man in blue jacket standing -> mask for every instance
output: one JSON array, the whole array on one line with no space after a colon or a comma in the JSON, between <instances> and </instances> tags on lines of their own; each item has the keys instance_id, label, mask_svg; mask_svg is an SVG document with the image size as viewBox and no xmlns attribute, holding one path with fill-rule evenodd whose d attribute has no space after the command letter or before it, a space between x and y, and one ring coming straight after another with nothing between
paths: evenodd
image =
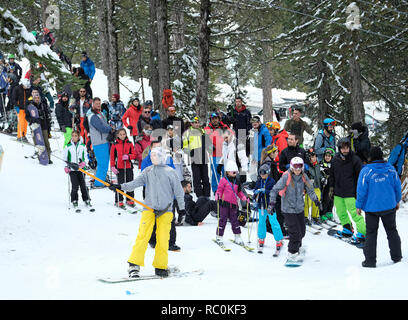
<instances>
[{"instance_id":1,"label":"man in blue jacket standing","mask_svg":"<svg viewBox=\"0 0 408 320\"><path fill-rule=\"evenodd\" d=\"M255 156L255 160L256 160L258 164L258 168L259 168L261 157L262 150L272 143L272 138L267 127L262 123L259 116L254 116L251 120L252 127L254 131L254 149L252 154Z\"/></svg>"},{"instance_id":2,"label":"man in blue jacket standing","mask_svg":"<svg viewBox=\"0 0 408 320\"><path fill-rule=\"evenodd\" d=\"M366 227L366 238L364 248L365 261L361 262L363 267L376 267L376 258L377 236L380 218L387 235L391 258L396 263L402 259L401 246L401 241L396 226L396 212L399 208L399 202L401 199L401 183L395 168L388 163L383 158L383 153L380 147L374 147L370 150L369 157L369 163L361 170L358 181L357 190L357 200L356 202L357 214L361 215L361 210L365 211Z\"/></svg>"},{"instance_id":3,"label":"man in blue jacket standing","mask_svg":"<svg viewBox=\"0 0 408 320\"><path fill-rule=\"evenodd\" d=\"M93 61L89 58L86 51L83 51L82 54L82 60L80 64L81 67L83 68L84 72L91 80L92 81L94 77L95 73L95 65Z\"/></svg>"}]
</instances>

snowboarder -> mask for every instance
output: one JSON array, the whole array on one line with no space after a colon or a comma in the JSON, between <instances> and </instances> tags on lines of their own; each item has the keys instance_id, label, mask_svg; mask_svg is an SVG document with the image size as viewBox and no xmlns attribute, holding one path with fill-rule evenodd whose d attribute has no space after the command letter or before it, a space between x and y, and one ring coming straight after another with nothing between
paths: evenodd
<instances>
[{"instance_id":1,"label":"snowboarder","mask_svg":"<svg viewBox=\"0 0 408 320\"><path fill-rule=\"evenodd\" d=\"M330 188L329 193L330 197L334 198L334 203L337 215L343 227L343 231L338 231L339 236L348 237L353 237L353 241L357 243L363 242L365 237L366 229L364 218L358 215L356 209L356 192L358 179L362 165L360 158L351 150L351 144L349 138L345 137L340 139L337 144L338 150L332 161L330 171L329 184ZM354 232L352 226L349 216L349 214L356 224L357 234L353 235Z\"/></svg>"},{"instance_id":2,"label":"snowboarder","mask_svg":"<svg viewBox=\"0 0 408 320\"><path fill-rule=\"evenodd\" d=\"M365 259L362 263L362 267L376 267L377 234L380 218L382 222L387 235L391 258L395 263L401 261L402 257L401 246L401 241L396 226L396 212L399 208L399 203L401 199L401 184L396 170L388 163L383 158L383 153L380 147L374 147L370 149L369 158L369 162L361 171L358 179L356 209L357 207L357 214L361 215L362 209L365 213L366 231L366 238L363 250Z\"/></svg>"},{"instance_id":3,"label":"snowboarder","mask_svg":"<svg viewBox=\"0 0 408 320\"><path fill-rule=\"evenodd\" d=\"M270 192L276 182L270 175L270 165L266 164L261 165L259 171L259 177L255 185L254 192L254 196L256 199L256 208L258 211L259 216L258 231L258 252L261 251L264 246L266 235L267 228L266 225L266 220L268 219L270 223L272 230L273 235L276 242L276 249L278 250L282 247L283 243L282 241L283 237L282 231L279 223L277 219L277 215L274 211L270 215L267 210L269 202Z\"/></svg>"},{"instance_id":4,"label":"snowboarder","mask_svg":"<svg viewBox=\"0 0 408 320\"><path fill-rule=\"evenodd\" d=\"M272 189L270 193L270 202L268 208L268 212L272 215L276 202L276 200L278 193L281 197L281 209L284 214L285 219L285 223L288 229L289 238L288 251L288 261L295 263L300 261L304 252L304 248L302 248L302 240L305 235L306 229L304 214L304 200L303 195L305 190L317 207L322 207L314 191L313 185L304 172L304 162L302 158L298 157L293 157L290 162L290 168L282 176Z\"/></svg>"},{"instance_id":5,"label":"snowboarder","mask_svg":"<svg viewBox=\"0 0 408 320\"><path fill-rule=\"evenodd\" d=\"M157 240L155 248L155 256L153 262L155 269L155 274L162 277L168 277L168 251L171 223L173 219L173 214L171 208L174 198L176 198L180 210L185 210L184 193L179 180L174 169L170 168L165 164L166 158L165 151L160 147L151 149L151 158L153 165L147 168L142 172L132 181L124 184L119 184L112 185L108 188L112 190L120 189L126 191L132 191L138 187L146 186L146 197L145 201L146 205L154 209L154 212L147 210L143 211L135 244L128 260L129 266L128 272L130 278L139 277L140 266L144 266L144 257L155 221L157 225Z\"/></svg>"},{"instance_id":6,"label":"snowboarder","mask_svg":"<svg viewBox=\"0 0 408 320\"><path fill-rule=\"evenodd\" d=\"M125 129L121 127L116 133L117 139L112 145L110 149L110 164L112 172L118 177L118 183L121 184L127 182L133 181L133 167L132 160L136 159L136 155L135 150L133 144L129 140ZM115 193L115 206L122 208L124 207L123 199L123 195L119 193ZM133 200L127 199L126 198L126 204L134 208L135 204ZM129 196L134 197L134 192L132 191L127 193Z\"/></svg>"},{"instance_id":7,"label":"snowboarder","mask_svg":"<svg viewBox=\"0 0 408 320\"><path fill-rule=\"evenodd\" d=\"M238 205L237 198L238 198L249 203L249 201L243 192L241 184L237 179L238 167L236 163L232 161L228 161L224 169L226 173L224 177L220 181L215 196L215 200L219 202L218 223L216 234L216 242L221 245L223 244L223 236L228 219L231 223L232 230L235 237L235 242L240 245L245 245L240 235L241 233L240 226L238 220Z\"/></svg>"},{"instance_id":8,"label":"snowboarder","mask_svg":"<svg viewBox=\"0 0 408 320\"><path fill-rule=\"evenodd\" d=\"M64 169L65 173L69 175L71 183L72 189L71 187L70 199L75 209L79 208L78 207L78 193L79 187L81 190L82 199L89 208L91 205L90 200L87 188L85 183L84 174L80 171L74 170L71 164L73 163L78 165L82 169L86 166L86 162L87 152L86 147L80 140L80 135L79 131L72 131L71 140L68 144L63 151L63 159L69 164Z\"/></svg>"}]
</instances>

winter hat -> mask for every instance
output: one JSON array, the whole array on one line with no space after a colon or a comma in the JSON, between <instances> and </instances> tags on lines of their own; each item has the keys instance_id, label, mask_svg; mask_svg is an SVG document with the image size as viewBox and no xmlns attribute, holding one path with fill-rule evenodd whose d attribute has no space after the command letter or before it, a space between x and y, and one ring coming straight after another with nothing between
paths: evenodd
<instances>
[{"instance_id":1,"label":"winter hat","mask_svg":"<svg viewBox=\"0 0 408 320\"><path fill-rule=\"evenodd\" d=\"M238 169L237 165L235 161L229 160L226 165L225 167L225 171L233 171L237 172L238 170Z\"/></svg>"},{"instance_id":2,"label":"winter hat","mask_svg":"<svg viewBox=\"0 0 408 320\"><path fill-rule=\"evenodd\" d=\"M171 106L175 106L174 105L173 91L170 89L164 89L163 91L163 95L162 104L164 108L165 109L166 109Z\"/></svg>"},{"instance_id":3,"label":"winter hat","mask_svg":"<svg viewBox=\"0 0 408 320\"><path fill-rule=\"evenodd\" d=\"M378 160L383 160L383 153L380 147L379 146L375 146L371 148L369 154L369 158L370 162Z\"/></svg>"},{"instance_id":4,"label":"winter hat","mask_svg":"<svg viewBox=\"0 0 408 320\"><path fill-rule=\"evenodd\" d=\"M351 129L354 130L358 130L358 132L362 132L364 131L364 127L361 121L357 122L356 122L351 125Z\"/></svg>"}]
</instances>

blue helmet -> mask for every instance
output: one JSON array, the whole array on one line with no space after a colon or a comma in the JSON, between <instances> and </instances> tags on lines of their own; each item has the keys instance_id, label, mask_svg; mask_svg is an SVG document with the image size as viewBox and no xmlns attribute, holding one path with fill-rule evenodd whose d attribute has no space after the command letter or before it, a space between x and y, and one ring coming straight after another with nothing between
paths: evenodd
<instances>
[{"instance_id":1,"label":"blue helmet","mask_svg":"<svg viewBox=\"0 0 408 320\"><path fill-rule=\"evenodd\" d=\"M335 120L331 118L326 118L323 120L323 124L326 129L329 125L336 126L337 124L336 120Z\"/></svg>"}]
</instances>

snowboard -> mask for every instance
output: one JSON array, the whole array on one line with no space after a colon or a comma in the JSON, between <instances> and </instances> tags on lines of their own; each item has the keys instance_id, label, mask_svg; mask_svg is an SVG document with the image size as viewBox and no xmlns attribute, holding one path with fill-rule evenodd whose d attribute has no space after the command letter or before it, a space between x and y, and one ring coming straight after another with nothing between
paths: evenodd
<instances>
[{"instance_id":1,"label":"snowboard","mask_svg":"<svg viewBox=\"0 0 408 320\"><path fill-rule=\"evenodd\" d=\"M337 234L337 231L339 230L333 229L329 230L328 230L327 234L330 236L331 236L342 241L350 244L358 248L363 249L364 245L364 243L357 243L352 240L352 237L344 237L340 235Z\"/></svg>"},{"instance_id":2,"label":"snowboard","mask_svg":"<svg viewBox=\"0 0 408 320\"><path fill-rule=\"evenodd\" d=\"M49 159L47 151L45 145L45 143L40 124L36 123L32 123L30 126L35 143L35 147L38 151L38 157L40 164L44 165L48 165L49 163ZM27 110L33 118L39 119L39 115L38 110L34 105L31 104L27 106Z\"/></svg>"},{"instance_id":3,"label":"snowboard","mask_svg":"<svg viewBox=\"0 0 408 320\"><path fill-rule=\"evenodd\" d=\"M140 276L136 278L122 277L116 278L106 277L102 277L98 278L98 281L105 283L113 284L118 283L133 282L146 280L163 279L167 279L156 275L140 275ZM176 267L177 268L169 268L169 274L167 278L177 277L178 278L184 277L192 275L201 275L205 272L203 271L205 270L201 269L190 271L182 272L181 270Z\"/></svg>"},{"instance_id":4,"label":"snowboard","mask_svg":"<svg viewBox=\"0 0 408 320\"><path fill-rule=\"evenodd\" d=\"M299 251L299 257L296 261L288 258L285 263L285 267L293 268L302 266L304 259L305 255L305 251Z\"/></svg>"}]
</instances>

